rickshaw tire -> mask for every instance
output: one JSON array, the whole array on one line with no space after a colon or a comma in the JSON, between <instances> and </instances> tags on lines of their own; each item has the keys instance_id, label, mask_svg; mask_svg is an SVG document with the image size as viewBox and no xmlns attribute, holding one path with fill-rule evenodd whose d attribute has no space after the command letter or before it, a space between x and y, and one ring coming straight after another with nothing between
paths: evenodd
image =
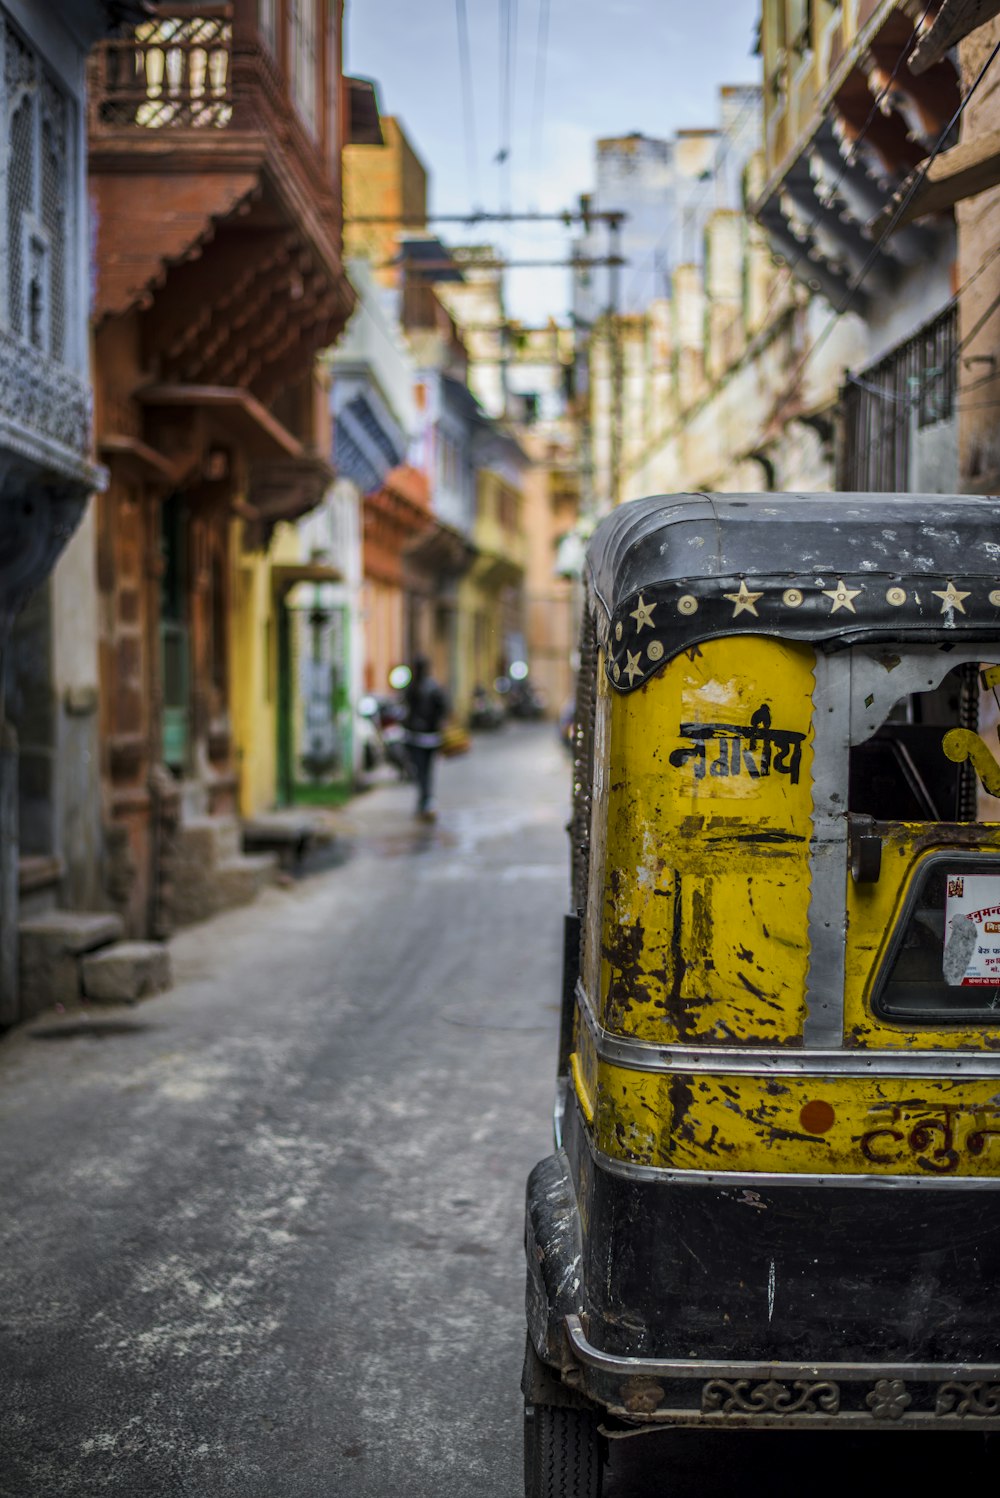
<instances>
[{"instance_id":1,"label":"rickshaw tire","mask_svg":"<svg viewBox=\"0 0 1000 1498\"><path fill-rule=\"evenodd\" d=\"M542 1404L529 1405L525 1403L525 1498L600 1498L603 1480L604 1449L596 1414L588 1409Z\"/></svg>"}]
</instances>

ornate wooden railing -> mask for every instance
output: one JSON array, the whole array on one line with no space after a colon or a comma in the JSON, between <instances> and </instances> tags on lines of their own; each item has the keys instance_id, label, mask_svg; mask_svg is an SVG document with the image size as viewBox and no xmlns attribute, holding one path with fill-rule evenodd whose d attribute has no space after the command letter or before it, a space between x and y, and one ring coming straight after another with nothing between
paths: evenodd
<instances>
[{"instance_id":1,"label":"ornate wooden railing","mask_svg":"<svg viewBox=\"0 0 1000 1498\"><path fill-rule=\"evenodd\" d=\"M106 40L94 53L91 77L91 126L136 126L151 130L178 128L217 129L227 127L233 116L232 5L205 3L196 7L172 6L169 14L161 13L120 36Z\"/></svg>"}]
</instances>

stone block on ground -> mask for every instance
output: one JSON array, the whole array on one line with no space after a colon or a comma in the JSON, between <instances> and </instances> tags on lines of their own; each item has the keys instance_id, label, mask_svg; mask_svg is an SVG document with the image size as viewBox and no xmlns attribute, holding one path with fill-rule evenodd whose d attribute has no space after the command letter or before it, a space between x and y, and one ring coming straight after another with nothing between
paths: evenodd
<instances>
[{"instance_id":1,"label":"stone block on ground","mask_svg":"<svg viewBox=\"0 0 1000 1498\"><path fill-rule=\"evenodd\" d=\"M278 858L271 853L244 855L226 860L218 865L214 873L215 891L218 911L252 903L262 888L275 882L278 868Z\"/></svg>"},{"instance_id":2,"label":"stone block on ground","mask_svg":"<svg viewBox=\"0 0 1000 1498\"><path fill-rule=\"evenodd\" d=\"M231 903L220 895L218 869L241 855L240 824L235 816L204 816L189 817L178 830L173 860L172 877L173 892L172 905L174 920L178 926L185 926L211 917Z\"/></svg>"},{"instance_id":3,"label":"stone block on ground","mask_svg":"<svg viewBox=\"0 0 1000 1498\"><path fill-rule=\"evenodd\" d=\"M18 929L20 974L19 989L20 1018L28 1019L56 1003L75 1004L80 996L79 960L82 955L95 951L120 939L125 931L121 916L114 913L59 911L47 912L21 922Z\"/></svg>"},{"instance_id":4,"label":"stone block on ground","mask_svg":"<svg viewBox=\"0 0 1000 1498\"><path fill-rule=\"evenodd\" d=\"M106 949L83 958L81 968L83 990L86 997L96 1003L132 1002L164 991L171 986L170 951L163 945L152 942L131 941L118 943Z\"/></svg>"}]
</instances>

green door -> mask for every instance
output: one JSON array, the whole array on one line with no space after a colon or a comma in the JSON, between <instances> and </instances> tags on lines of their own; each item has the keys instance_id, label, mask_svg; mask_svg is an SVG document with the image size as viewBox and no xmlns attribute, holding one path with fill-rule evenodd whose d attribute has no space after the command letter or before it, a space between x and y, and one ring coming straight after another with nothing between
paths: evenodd
<instances>
[{"instance_id":1,"label":"green door","mask_svg":"<svg viewBox=\"0 0 1000 1498\"><path fill-rule=\"evenodd\" d=\"M190 739L190 648L187 606L186 508L179 496L173 496L161 505L161 551L164 567L161 585L160 628L160 658L163 699L162 726L162 752L165 765L182 776L188 768Z\"/></svg>"}]
</instances>

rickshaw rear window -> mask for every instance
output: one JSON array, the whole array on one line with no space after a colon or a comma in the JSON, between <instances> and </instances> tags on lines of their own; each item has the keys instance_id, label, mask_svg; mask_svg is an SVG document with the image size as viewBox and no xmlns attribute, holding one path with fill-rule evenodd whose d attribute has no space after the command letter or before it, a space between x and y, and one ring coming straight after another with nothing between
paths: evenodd
<instances>
[{"instance_id":1,"label":"rickshaw rear window","mask_svg":"<svg viewBox=\"0 0 1000 1498\"><path fill-rule=\"evenodd\" d=\"M903 913L900 932L890 952L886 973L876 992L872 1005L877 1014L893 1021L925 1024L988 1023L1000 1025L1000 859L971 861L953 857L935 858L923 871Z\"/></svg>"}]
</instances>

